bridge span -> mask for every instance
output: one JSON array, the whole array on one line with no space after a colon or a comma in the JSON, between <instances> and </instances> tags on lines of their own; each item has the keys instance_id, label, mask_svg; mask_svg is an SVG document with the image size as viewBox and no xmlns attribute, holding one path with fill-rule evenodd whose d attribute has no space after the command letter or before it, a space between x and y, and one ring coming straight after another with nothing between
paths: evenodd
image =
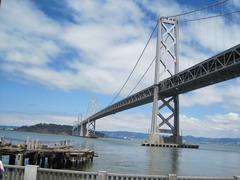
<instances>
[{"instance_id":1,"label":"bridge span","mask_svg":"<svg viewBox=\"0 0 240 180\"><path fill-rule=\"evenodd\" d=\"M159 87L158 95L159 99L170 97L174 95L178 95L184 93L224 81L240 76L240 44L237 45L213 57L206 60L187 69L160 82L156 85ZM81 122L84 124L101 118L106 116L132 108L143 105L148 103L153 102L154 85L153 85L122 100L116 103L105 108Z\"/></svg>"},{"instance_id":2,"label":"bridge span","mask_svg":"<svg viewBox=\"0 0 240 180\"><path fill-rule=\"evenodd\" d=\"M184 93L234 78L240 76L240 44L239 44L216 55L183 71L179 72L178 43L178 20L170 17L163 17L158 19L156 27L157 27L157 43L156 47L155 70L154 84L153 85L134 94L101 110L82 121L73 130L77 130L79 131L78 135L83 136L88 136L95 133L95 121L106 116L149 103L153 102L151 129L147 142L148 144L157 145L164 143L171 143L180 144L183 142L179 132L179 100L178 95ZM162 60L167 60L173 63L174 75L170 73L170 77L159 82L159 73L160 61L166 69L166 66ZM170 113L167 117L160 111L166 107ZM164 137L159 135L159 133L169 133L173 136ZM160 117L161 123L157 122ZM157 102L161 100L161 105ZM169 58L163 55L168 55Z\"/></svg>"}]
</instances>

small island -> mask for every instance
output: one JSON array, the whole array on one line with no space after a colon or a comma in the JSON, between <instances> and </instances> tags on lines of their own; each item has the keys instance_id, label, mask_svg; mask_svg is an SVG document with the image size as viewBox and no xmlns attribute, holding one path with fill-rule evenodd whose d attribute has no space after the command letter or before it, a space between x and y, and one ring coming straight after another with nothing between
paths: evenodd
<instances>
[{"instance_id":1,"label":"small island","mask_svg":"<svg viewBox=\"0 0 240 180\"><path fill-rule=\"evenodd\" d=\"M42 133L53 134L68 135L72 135L72 126L68 125L64 125L50 124L44 123L40 123L35 125L29 126L25 126L17 127L13 130L17 131L28 132Z\"/></svg>"}]
</instances>

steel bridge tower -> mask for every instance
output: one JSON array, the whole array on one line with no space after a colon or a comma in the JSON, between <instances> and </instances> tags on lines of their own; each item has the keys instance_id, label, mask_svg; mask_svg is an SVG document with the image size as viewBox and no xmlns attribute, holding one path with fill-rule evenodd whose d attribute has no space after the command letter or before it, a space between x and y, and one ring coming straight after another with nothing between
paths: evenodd
<instances>
[{"instance_id":1,"label":"steel bridge tower","mask_svg":"<svg viewBox=\"0 0 240 180\"><path fill-rule=\"evenodd\" d=\"M88 121L87 123L83 123L82 113L81 116L81 120L80 120L78 115L78 120L76 125L73 126L73 132L72 134L77 136L86 137L96 137L95 130L96 125L96 121ZM92 98L89 103L86 114L86 117L88 117L95 113L96 113L97 105L96 99L94 98Z\"/></svg>"},{"instance_id":2,"label":"steel bridge tower","mask_svg":"<svg viewBox=\"0 0 240 180\"><path fill-rule=\"evenodd\" d=\"M152 113L151 130L148 138L147 143L151 144L168 143L172 143L181 144L182 140L179 134L179 100L178 95L167 98L160 98L158 93L159 89L160 69L166 72L171 76L179 72L178 42L179 34L178 20L174 18L164 17L158 18L157 27L157 36L156 55L155 66L154 87L153 104ZM169 133L173 135L167 137L159 136L160 133ZM158 119L160 119L160 123L158 123ZM161 128L165 126L165 129Z\"/></svg>"}]
</instances>

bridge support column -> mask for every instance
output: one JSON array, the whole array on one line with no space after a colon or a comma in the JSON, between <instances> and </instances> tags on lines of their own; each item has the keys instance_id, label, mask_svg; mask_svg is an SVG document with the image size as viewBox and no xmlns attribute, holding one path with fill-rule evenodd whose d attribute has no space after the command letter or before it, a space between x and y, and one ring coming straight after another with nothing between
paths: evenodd
<instances>
[{"instance_id":1,"label":"bridge support column","mask_svg":"<svg viewBox=\"0 0 240 180\"><path fill-rule=\"evenodd\" d=\"M163 73L167 72L171 76L179 72L178 47L178 21L173 18L164 17L158 19L156 54L155 67L154 87L153 102L152 118L151 125L151 131L148 138L147 143L152 144L157 144L166 142L180 144L182 143L181 138L179 135L179 100L178 96L174 96L167 99L165 99L158 93L160 88L162 88L158 86L160 75L160 62ZM170 133L173 135L165 139L164 137L158 135L161 133ZM161 110L168 108L169 112L162 112ZM163 126L167 126L169 129L159 129ZM158 103L159 99L162 103L159 107ZM160 124L158 124L158 116L161 120Z\"/></svg>"},{"instance_id":2,"label":"bridge support column","mask_svg":"<svg viewBox=\"0 0 240 180\"><path fill-rule=\"evenodd\" d=\"M180 135L179 134L179 100L178 96L174 96L167 99L161 99L161 104L159 107L159 109L158 116L161 121L158 125L158 129L160 133L167 134L171 134L171 136L165 137L164 138L164 142L169 143L181 144L182 143L182 139Z\"/></svg>"},{"instance_id":3,"label":"bridge support column","mask_svg":"<svg viewBox=\"0 0 240 180\"><path fill-rule=\"evenodd\" d=\"M85 123L80 123L80 136L83 137L96 137L95 130L96 125L96 121L94 121L96 120Z\"/></svg>"},{"instance_id":4,"label":"bridge support column","mask_svg":"<svg viewBox=\"0 0 240 180\"><path fill-rule=\"evenodd\" d=\"M95 130L96 125L96 121L94 120L95 121L91 121L87 123L87 135L86 133L87 137L96 137Z\"/></svg>"},{"instance_id":5,"label":"bridge support column","mask_svg":"<svg viewBox=\"0 0 240 180\"><path fill-rule=\"evenodd\" d=\"M81 123L80 124L80 137L85 137L87 134L87 124Z\"/></svg>"},{"instance_id":6,"label":"bridge support column","mask_svg":"<svg viewBox=\"0 0 240 180\"><path fill-rule=\"evenodd\" d=\"M180 131L179 116L179 97L178 95L174 97L174 122L173 137L174 137L173 142L177 143L178 144L182 144L182 137L180 135Z\"/></svg>"}]
</instances>

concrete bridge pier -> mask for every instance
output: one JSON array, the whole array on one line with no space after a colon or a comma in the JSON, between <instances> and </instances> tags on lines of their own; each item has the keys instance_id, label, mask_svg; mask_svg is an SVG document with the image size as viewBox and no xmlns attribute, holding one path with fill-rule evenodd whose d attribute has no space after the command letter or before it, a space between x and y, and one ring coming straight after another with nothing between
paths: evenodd
<instances>
[{"instance_id":1,"label":"concrete bridge pier","mask_svg":"<svg viewBox=\"0 0 240 180\"><path fill-rule=\"evenodd\" d=\"M176 144L182 144L182 138L179 133L179 105L178 98L177 96L166 99L162 99L158 102L157 100L157 105L153 104L153 114L151 131L145 143L152 144L156 144L156 145L165 143ZM164 134L166 136L161 136ZM157 110L154 109L157 108ZM160 119L160 124L159 122Z\"/></svg>"},{"instance_id":2,"label":"concrete bridge pier","mask_svg":"<svg viewBox=\"0 0 240 180\"><path fill-rule=\"evenodd\" d=\"M166 134L172 134L169 136L164 137L164 142L167 143L182 144L182 138L179 133L179 100L178 96L174 96L167 99L164 99L160 100L162 104L158 107L159 112L158 113L157 115L158 117L161 121L159 125L158 126L159 133ZM164 112L162 111L164 108ZM165 129L163 128L161 127L165 127Z\"/></svg>"},{"instance_id":3,"label":"concrete bridge pier","mask_svg":"<svg viewBox=\"0 0 240 180\"><path fill-rule=\"evenodd\" d=\"M92 121L88 121L87 126L87 132L86 136L89 137L96 137L95 130L96 125L96 121L94 120Z\"/></svg>"},{"instance_id":4,"label":"concrete bridge pier","mask_svg":"<svg viewBox=\"0 0 240 180\"><path fill-rule=\"evenodd\" d=\"M79 132L80 137L96 137L95 130L96 125L96 121L94 120L95 121L90 121L89 123L89 121L86 123L80 123L80 134Z\"/></svg>"},{"instance_id":5,"label":"concrete bridge pier","mask_svg":"<svg viewBox=\"0 0 240 180\"><path fill-rule=\"evenodd\" d=\"M80 124L80 137L85 137L87 133L87 124L81 123Z\"/></svg>"}]
</instances>

